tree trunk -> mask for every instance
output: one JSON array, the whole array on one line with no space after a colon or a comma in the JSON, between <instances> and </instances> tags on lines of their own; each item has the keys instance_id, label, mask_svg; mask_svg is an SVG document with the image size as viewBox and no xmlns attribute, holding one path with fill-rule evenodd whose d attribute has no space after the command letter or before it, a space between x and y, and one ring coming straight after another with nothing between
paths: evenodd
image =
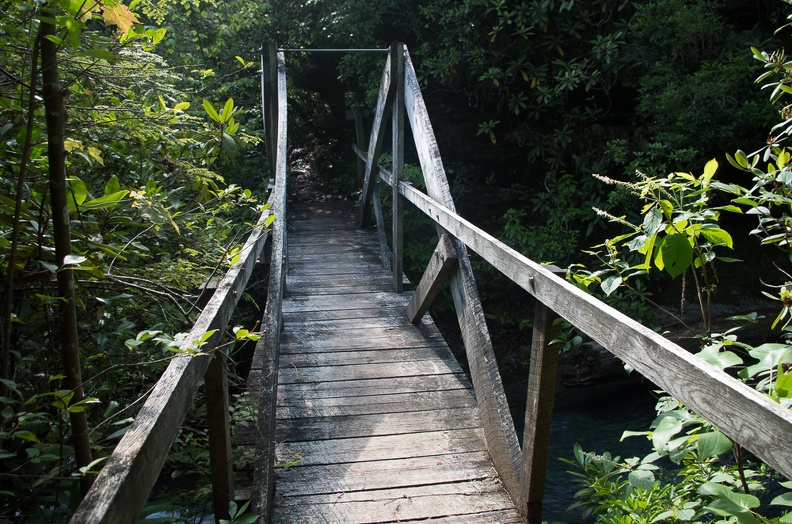
<instances>
[{"instance_id":1,"label":"tree trunk","mask_svg":"<svg viewBox=\"0 0 792 524\"><path fill-rule=\"evenodd\" d=\"M62 297L60 313L58 338L61 342L65 389L73 393L70 406L84 399L80 365L76 311L75 290L73 272L69 267L64 267L64 259L71 254L70 222L67 201L69 195L66 177L64 138L66 115L62 91L60 86L57 56L57 45L46 37L55 34L57 29L49 20L55 20L56 3L51 0L48 4L49 18L42 19L42 40L41 45L43 93L47 127L49 171L53 229L57 264L60 269L57 273L58 295ZM86 411L69 412L77 467L90 465L92 458ZM84 496L93 482L93 475L82 475L80 485Z\"/></svg>"}]
</instances>

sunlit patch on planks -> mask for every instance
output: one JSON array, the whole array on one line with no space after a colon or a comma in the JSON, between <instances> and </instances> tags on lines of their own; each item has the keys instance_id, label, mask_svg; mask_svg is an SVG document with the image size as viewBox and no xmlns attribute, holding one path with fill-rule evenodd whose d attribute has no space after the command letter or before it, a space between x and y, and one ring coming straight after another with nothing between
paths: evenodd
<instances>
[{"instance_id":1,"label":"sunlit patch on planks","mask_svg":"<svg viewBox=\"0 0 792 524\"><path fill-rule=\"evenodd\" d=\"M344 204L313 204L294 207L289 218L289 268L286 297L283 303L284 328L281 344L276 431L278 465L272 523L315 522L359 523L408 521L505 523L523 522L500 483L487 454L470 383L451 354L441 335L428 317L415 327L408 322L405 310L411 293L392 293L393 279L382 267L376 234L357 228L353 209Z\"/></svg>"}]
</instances>

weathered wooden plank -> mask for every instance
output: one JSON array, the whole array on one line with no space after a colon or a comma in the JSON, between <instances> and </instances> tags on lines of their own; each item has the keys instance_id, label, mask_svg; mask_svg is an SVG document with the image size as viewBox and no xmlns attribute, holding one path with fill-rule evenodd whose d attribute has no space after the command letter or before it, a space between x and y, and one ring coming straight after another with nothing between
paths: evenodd
<instances>
[{"instance_id":1,"label":"weathered wooden plank","mask_svg":"<svg viewBox=\"0 0 792 524\"><path fill-rule=\"evenodd\" d=\"M407 414L399 413L300 419L286 419L278 421L278 441L287 442L317 440L399 434L479 427L476 417L476 408L455 408L450 409L414 412Z\"/></svg>"},{"instance_id":2,"label":"weathered wooden plank","mask_svg":"<svg viewBox=\"0 0 792 524\"><path fill-rule=\"evenodd\" d=\"M287 171L288 154L287 143L287 109L285 63L284 53L277 54L277 78L276 89L278 104L277 162L272 206L276 214L276 220L273 225L269 289L262 324L266 328L265 335L257 342L253 360L262 372L257 382L259 393L257 405L257 426L260 436L255 449L254 486L251 498L253 508L261 515L268 515L274 492L274 461L275 407L278 393L277 374L279 354L279 335L282 323L282 300L285 293L285 283L288 266L288 240L286 219Z\"/></svg>"},{"instance_id":3,"label":"weathered wooden plank","mask_svg":"<svg viewBox=\"0 0 792 524\"><path fill-rule=\"evenodd\" d=\"M358 415L365 415L389 413L406 413L416 411L424 411L448 408L475 408L475 399L469 391L461 388L457 390L447 390L440 392L429 392L395 395L379 395L360 397L349 397L329 399L301 399L289 398L279 403L278 412L278 417L282 419Z\"/></svg>"},{"instance_id":4,"label":"weathered wooden plank","mask_svg":"<svg viewBox=\"0 0 792 524\"><path fill-rule=\"evenodd\" d=\"M642 375L681 401L788 478L792 478L792 413L750 387L729 376L656 333L555 275L550 271L509 247L449 209L403 182L399 191L411 202L509 278L629 365ZM733 413L750 413L751 417L735 417Z\"/></svg>"},{"instance_id":5,"label":"weathered wooden plank","mask_svg":"<svg viewBox=\"0 0 792 524\"><path fill-rule=\"evenodd\" d=\"M333 493L405 487L488 479L496 475L486 452L470 453L369 462L324 465L318 466L294 467L279 472L277 488L278 496L291 496L318 493ZM321 479L321 486L317 486L316 479Z\"/></svg>"},{"instance_id":6,"label":"weathered wooden plank","mask_svg":"<svg viewBox=\"0 0 792 524\"><path fill-rule=\"evenodd\" d=\"M407 308L407 318L412 323L419 322L431 305L440 290L442 285L450 275L451 271L457 266L458 260L455 248L447 235L443 233L438 244Z\"/></svg>"},{"instance_id":7,"label":"weathered wooden plank","mask_svg":"<svg viewBox=\"0 0 792 524\"><path fill-rule=\"evenodd\" d=\"M208 367L205 379L205 388L212 490L213 510L218 518L229 518L228 507L235 490L232 463L231 436L227 372L225 355L216 354Z\"/></svg>"},{"instance_id":8,"label":"weathered wooden plank","mask_svg":"<svg viewBox=\"0 0 792 524\"><path fill-rule=\"evenodd\" d=\"M346 288L342 290L339 290L338 294L345 294L349 288L372 286L379 286L383 284L389 284L393 281L389 275L382 273L367 273L363 274L356 273L352 274L342 274L333 276L323 275L289 275L290 290L290 294L299 290L302 292L311 292L328 293L335 289Z\"/></svg>"},{"instance_id":9,"label":"weathered wooden plank","mask_svg":"<svg viewBox=\"0 0 792 524\"><path fill-rule=\"evenodd\" d=\"M430 337L425 337L418 334L394 333L367 337L362 339L357 337L344 337L313 338L304 337L300 338L290 332L283 336L289 336L289 339L281 344L281 353L285 354L297 352L320 352L341 351L345 352L355 350L376 350L382 347L387 347L398 349L435 346L443 340L439 332Z\"/></svg>"},{"instance_id":10,"label":"weathered wooden plank","mask_svg":"<svg viewBox=\"0 0 792 524\"><path fill-rule=\"evenodd\" d=\"M295 353L282 356L281 361L283 367L325 367L341 365L358 365L395 363L407 361L438 360L444 362L451 369L460 370L458 364L446 346L430 346L405 349L377 349L373 351L355 351L315 353Z\"/></svg>"},{"instance_id":11,"label":"weathered wooden plank","mask_svg":"<svg viewBox=\"0 0 792 524\"><path fill-rule=\"evenodd\" d=\"M366 319L392 317L404 318L404 305L393 305L382 307L376 310L368 308L357 308L338 310L304 310L300 311L284 312L284 322L314 322L326 324L335 320Z\"/></svg>"},{"instance_id":12,"label":"weathered wooden plank","mask_svg":"<svg viewBox=\"0 0 792 524\"><path fill-rule=\"evenodd\" d=\"M361 196L361 209L359 223L361 227L366 226L369 220L370 208L376 183L377 164L385 134L385 127L383 122L392 103L394 91L391 86L390 63L391 59L389 55L382 76L378 99L371 131L365 170L363 188Z\"/></svg>"},{"instance_id":13,"label":"weathered wooden plank","mask_svg":"<svg viewBox=\"0 0 792 524\"><path fill-rule=\"evenodd\" d=\"M315 330L327 330L336 327L342 330L352 328L375 328L373 329L405 326L405 319L402 312L395 308L375 311L367 310L343 310L338 312L341 316L334 316L330 318L314 318L310 316L304 317L298 314L289 314L292 316L285 316L285 320L289 325L291 329L311 328ZM433 325L430 317L424 317L422 324L428 328ZM323 314L327 312L315 312Z\"/></svg>"},{"instance_id":14,"label":"weathered wooden plank","mask_svg":"<svg viewBox=\"0 0 792 524\"><path fill-rule=\"evenodd\" d=\"M324 273L320 265L305 262L295 261L290 261L289 270L289 275L326 275L331 278L336 275L361 274L375 272L377 273L382 271L382 264L378 261L361 261L353 263L337 263L329 267L326 267Z\"/></svg>"},{"instance_id":15,"label":"weathered wooden plank","mask_svg":"<svg viewBox=\"0 0 792 524\"><path fill-rule=\"evenodd\" d=\"M272 515L274 520L287 517L287 510L290 522L341 522L349 524L379 522L395 522L421 519L453 518L455 522L463 521L468 516L479 516L483 513L502 512L511 511L511 519L518 518L506 494L502 492L475 493L461 488L458 484L452 484L460 492L437 495L431 494L417 495L403 488L398 496L399 491L388 490L389 499L382 499L380 495L366 491L367 500L352 500L344 494L333 494L337 499L332 503L325 502L321 507L315 503L291 504L283 507L284 513ZM502 522L498 520L488 520L489 523Z\"/></svg>"},{"instance_id":16,"label":"weathered wooden plank","mask_svg":"<svg viewBox=\"0 0 792 524\"><path fill-rule=\"evenodd\" d=\"M433 359L420 361L377 363L342 365L319 367L284 367L279 371L281 383L308 383L327 382L356 379L397 378L401 377L420 376L424 377L433 375L453 373L454 369L445 362Z\"/></svg>"},{"instance_id":17,"label":"weathered wooden plank","mask_svg":"<svg viewBox=\"0 0 792 524\"><path fill-rule=\"evenodd\" d=\"M502 486L496 477L486 479L447 484L437 484L378 490L353 491L345 492L340 498L338 493L329 493L325 494L285 496L279 497L279 503L288 506L312 504L320 504L371 501L375 500L384 501L392 501L399 499L428 496L455 495L469 495L503 493Z\"/></svg>"},{"instance_id":18,"label":"weathered wooden plank","mask_svg":"<svg viewBox=\"0 0 792 524\"><path fill-rule=\"evenodd\" d=\"M466 352L488 446L494 464L510 494L516 499L519 492L518 481L521 451L509 409L480 301L471 265L464 244L454 239L458 260L458 270L452 273L451 290ZM455 209L448 182L415 71L408 54L405 58L405 105L428 193L431 197L451 210Z\"/></svg>"},{"instance_id":19,"label":"weathered wooden plank","mask_svg":"<svg viewBox=\"0 0 792 524\"><path fill-rule=\"evenodd\" d=\"M409 296L403 295L395 295L392 293L373 293L363 296L340 297L336 296L292 297L282 305L284 313L289 312L308 311L340 309L377 309L397 306L405 307Z\"/></svg>"},{"instance_id":20,"label":"weathered wooden plank","mask_svg":"<svg viewBox=\"0 0 792 524\"><path fill-rule=\"evenodd\" d=\"M557 338L561 328L553 323L558 317L543 304L537 303L535 311L525 416L525 425L522 444L522 457L520 481L521 487L521 509L526 515L530 524L542 524L542 501L544 497L546 472L547 468L557 372L560 349L559 345L549 343Z\"/></svg>"},{"instance_id":21,"label":"weathered wooden plank","mask_svg":"<svg viewBox=\"0 0 792 524\"><path fill-rule=\"evenodd\" d=\"M211 351L216 347L251 274L267 237L264 224L271 212L265 210L241 251L241 259L228 271L191 330L181 348L186 353L172 360L138 414L135 421L119 443L70 521L76 523L111 523L136 522L161 469L169 449L190 406L193 397L204 376L211 358L210 354L194 356L186 354L188 349L193 350L193 340L201 339L206 332L217 330L201 349Z\"/></svg>"},{"instance_id":22,"label":"weathered wooden plank","mask_svg":"<svg viewBox=\"0 0 792 524\"><path fill-rule=\"evenodd\" d=\"M314 398L352 397L371 395L386 395L415 392L434 391L449 389L458 389L460 384L470 387L465 375L461 373L443 375L434 375L426 377L408 377L332 382L324 382L310 385L300 384L285 384L279 388L279 395L283 398L301 397L305 398L307 392Z\"/></svg>"},{"instance_id":23,"label":"weathered wooden plank","mask_svg":"<svg viewBox=\"0 0 792 524\"><path fill-rule=\"evenodd\" d=\"M334 258L341 264L357 264L361 262L380 262L379 254L371 252L357 251L358 252L340 253L336 254ZM289 259L294 264L298 264L303 263L312 265L321 263L327 260L327 254L323 253L303 253Z\"/></svg>"},{"instance_id":24,"label":"weathered wooden plank","mask_svg":"<svg viewBox=\"0 0 792 524\"><path fill-rule=\"evenodd\" d=\"M393 80L394 98L392 113L392 172L396 181L401 181L403 177L404 155L404 66L405 45L400 42L394 42L391 47L391 72ZM398 191L398 182L392 186L392 231L393 259L391 270L393 278L393 290L400 294L403 290L402 274L403 270L403 238L404 234L403 221L403 200Z\"/></svg>"}]
</instances>

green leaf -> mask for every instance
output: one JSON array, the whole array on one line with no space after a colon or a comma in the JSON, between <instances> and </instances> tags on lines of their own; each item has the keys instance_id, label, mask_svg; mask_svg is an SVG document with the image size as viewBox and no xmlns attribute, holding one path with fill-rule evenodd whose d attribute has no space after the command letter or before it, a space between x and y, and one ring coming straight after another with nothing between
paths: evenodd
<instances>
[{"instance_id":1,"label":"green leaf","mask_svg":"<svg viewBox=\"0 0 792 524\"><path fill-rule=\"evenodd\" d=\"M115 193L109 194L102 197L85 202L82 207L85 209L100 209L113 208L130 192L127 190L123 190Z\"/></svg>"},{"instance_id":2,"label":"green leaf","mask_svg":"<svg viewBox=\"0 0 792 524\"><path fill-rule=\"evenodd\" d=\"M206 99L203 99L203 105L205 110L209 117L216 122L222 122L221 118L210 102Z\"/></svg>"},{"instance_id":3,"label":"green leaf","mask_svg":"<svg viewBox=\"0 0 792 524\"><path fill-rule=\"evenodd\" d=\"M788 398L792 397L792 371L784 373L783 366L779 365L778 370L778 375L775 384L775 389L776 395L780 398Z\"/></svg>"},{"instance_id":4,"label":"green leaf","mask_svg":"<svg viewBox=\"0 0 792 524\"><path fill-rule=\"evenodd\" d=\"M700 234L709 241L716 245L722 245L733 249L733 241L731 235L726 231L719 228L705 228L700 231Z\"/></svg>"},{"instance_id":5,"label":"green leaf","mask_svg":"<svg viewBox=\"0 0 792 524\"><path fill-rule=\"evenodd\" d=\"M659 451L663 450L672 437L681 431L683 427L682 421L672 416L665 416L656 427L652 434L652 440L654 448Z\"/></svg>"},{"instance_id":6,"label":"green leaf","mask_svg":"<svg viewBox=\"0 0 792 524\"><path fill-rule=\"evenodd\" d=\"M79 56L83 56L100 59L104 60L110 63L114 63L118 62L118 58L115 54L111 52L106 49L98 48L93 48L77 52L76 54Z\"/></svg>"},{"instance_id":7,"label":"green leaf","mask_svg":"<svg viewBox=\"0 0 792 524\"><path fill-rule=\"evenodd\" d=\"M228 122L232 115L234 104L233 98L229 98L226 102L222 111L222 122Z\"/></svg>"},{"instance_id":8,"label":"green leaf","mask_svg":"<svg viewBox=\"0 0 792 524\"><path fill-rule=\"evenodd\" d=\"M703 181L705 184L709 182L715 174L718 168L718 164L717 160L713 158L706 165L704 171L703 177Z\"/></svg>"},{"instance_id":9,"label":"green leaf","mask_svg":"<svg viewBox=\"0 0 792 524\"><path fill-rule=\"evenodd\" d=\"M692 261L693 249L686 235L682 234L672 234L665 237L657 257L661 259L662 268L656 257L655 264L660 270L664 269L674 278L681 274L691 265Z\"/></svg>"},{"instance_id":10,"label":"green leaf","mask_svg":"<svg viewBox=\"0 0 792 524\"><path fill-rule=\"evenodd\" d=\"M711 432L702 434L697 441L697 448L700 459L715 457L731 450L732 448L732 441L718 430Z\"/></svg>"},{"instance_id":11,"label":"green leaf","mask_svg":"<svg viewBox=\"0 0 792 524\"><path fill-rule=\"evenodd\" d=\"M630 472L628 476L628 480L632 486L639 489L652 490L655 484L655 476L651 471L639 469Z\"/></svg>"},{"instance_id":12,"label":"green leaf","mask_svg":"<svg viewBox=\"0 0 792 524\"><path fill-rule=\"evenodd\" d=\"M771 501L771 505L783 506L792 507L792 492L787 492L777 496Z\"/></svg>"},{"instance_id":13,"label":"green leaf","mask_svg":"<svg viewBox=\"0 0 792 524\"><path fill-rule=\"evenodd\" d=\"M643 228L647 235L651 237L663 228L663 221L662 223L663 216L661 212L658 208L654 207L648 211L644 217L643 224Z\"/></svg>"},{"instance_id":14,"label":"green leaf","mask_svg":"<svg viewBox=\"0 0 792 524\"><path fill-rule=\"evenodd\" d=\"M730 351L720 351L720 344L713 344L704 347L703 349L696 354L696 356L721 370L734 366L739 365L743 363L742 359L737 355Z\"/></svg>"},{"instance_id":15,"label":"green leaf","mask_svg":"<svg viewBox=\"0 0 792 524\"><path fill-rule=\"evenodd\" d=\"M65 256L63 262L63 266L75 265L79 265L86 261L87 257L83 256L70 254L70 255Z\"/></svg>"},{"instance_id":16,"label":"green leaf","mask_svg":"<svg viewBox=\"0 0 792 524\"><path fill-rule=\"evenodd\" d=\"M105 195L109 195L120 191L120 185L118 177L114 174L107 182L105 186Z\"/></svg>"},{"instance_id":17,"label":"green leaf","mask_svg":"<svg viewBox=\"0 0 792 524\"><path fill-rule=\"evenodd\" d=\"M613 275L604 279L601 284L601 289L608 297L619 287L622 282L622 277L617 275Z\"/></svg>"}]
</instances>

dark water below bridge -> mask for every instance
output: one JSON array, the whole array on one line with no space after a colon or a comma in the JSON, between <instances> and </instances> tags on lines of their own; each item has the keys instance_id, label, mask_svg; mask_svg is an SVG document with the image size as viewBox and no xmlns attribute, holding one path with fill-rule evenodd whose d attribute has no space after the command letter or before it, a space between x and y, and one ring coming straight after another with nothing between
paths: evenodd
<instances>
[{"instance_id":1,"label":"dark water below bridge","mask_svg":"<svg viewBox=\"0 0 792 524\"><path fill-rule=\"evenodd\" d=\"M635 456L642 457L651 452L651 444L646 438L634 437L618 442L624 430L645 431L655 416L656 394L652 385L636 379L631 379L607 384L577 389L563 389L557 394L551 432L551 438L545 496L543 507L543 520L549 522L573 524L585 522L579 510L567 511L568 506L575 501L574 494L582 487L574 482L575 477L566 472L573 468L559 459L564 458L573 459L573 446L579 442L583 450L599 453L609 451L612 455L624 458ZM521 437L523 431L525 402L524 397L521 403L517 402L512 406L514 420L517 432Z\"/></svg>"}]
</instances>

